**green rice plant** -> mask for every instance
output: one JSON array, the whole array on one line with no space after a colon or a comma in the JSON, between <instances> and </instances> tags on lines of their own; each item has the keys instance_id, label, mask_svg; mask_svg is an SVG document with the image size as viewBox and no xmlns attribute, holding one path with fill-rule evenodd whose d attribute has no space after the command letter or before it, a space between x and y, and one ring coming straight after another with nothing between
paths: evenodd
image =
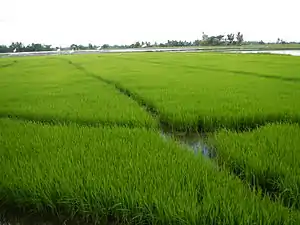
<instances>
[{"instance_id":1,"label":"green rice plant","mask_svg":"<svg viewBox=\"0 0 300 225\"><path fill-rule=\"evenodd\" d=\"M260 128L251 132L239 133L227 131L222 131L214 135L210 142L215 147L217 155L217 162L237 175L251 185L262 190L271 197L279 201L284 205L293 208L300 209L300 147L300 129L299 125L281 124L272 124Z\"/></svg>"},{"instance_id":2,"label":"green rice plant","mask_svg":"<svg viewBox=\"0 0 300 225\"><path fill-rule=\"evenodd\" d=\"M117 54L85 56L67 56L68 59L83 66L87 70L116 84L142 99L152 108L156 109L162 123L167 124L173 129L182 130L190 129L195 130L213 131L219 128L228 128L238 130L243 130L276 121L300 122L300 106L298 102L300 98L300 69L299 58L290 56L208 53L140 53L138 54Z\"/></svg>"},{"instance_id":3,"label":"green rice plant","mask_svg":"<svg viewBox=\"0 0 300 225\"><path fill-rule=\"evenodd\" d=\"M152 127L156 126L156 121L142 108L137 103L120 93L113 87L91 77L70 65L64 61L59 60L59 57L55 58L45 57L31 57L27 58L19 58L18 62L9 67L0 68L0 117L15 117L23 119L65 123L74 122L90 125L101 124L118 124L130 126L139 126ZM5 59L6 64L9 61ZM15 58L10 61L14 62Z\"/></svg>"},{"instance_id":4,"label":"green rice plant","mask_svg":"<svg viewBox=\"0 0 300 225\"><path fill-rule=\"evenodd\" d=\"M0 62L0 70L4 68L12 66L16 63L17 63L17 60L5 59L1 59Z\"/></svg>"},{"instance_id":5,"label":"green rice plant","mask_svg":"<svg viewBox=\"0 0 300 225\"><path fill-rule=\"evenodd\" d=\"M103 224L109 222L128 224L296 224L300 222L299 214L283 207L258 194L256 195L247 188L237 179L225 172L220 171L209 161L200 156L196 156L170 141L165 141L155 132L144 128L102 127L97 128L74 125L50 125L28 122L21 122L0 118L0 206L7 211L22 211L40 215L51 215L66 220L88 221Z\"/></svg>"}]
</instances>

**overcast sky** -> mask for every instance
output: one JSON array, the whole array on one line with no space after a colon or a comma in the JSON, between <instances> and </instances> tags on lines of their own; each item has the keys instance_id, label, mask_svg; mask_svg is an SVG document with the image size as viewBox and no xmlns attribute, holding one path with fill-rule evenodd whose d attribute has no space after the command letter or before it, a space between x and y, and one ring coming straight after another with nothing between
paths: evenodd
<instances>
[{"instance_id":1,"label":"overcast sky","mask_svg":"<svg viewBox=\"0 0 300 225\"><path fill-rule=\"evenodd\" d=\"M300 0L208 0L71 0L0 0L0 44L9 44L13 41L21 41L27 44L32 42L47 43L57 46L65 46L73 43L80 44L86 44L90 42L97 45L107 44L128 44L137 41L165 41L169 39L184 40L193 40L201 38L203 31L209 35L214 35L240 31L244 34L245 40L255 40L274 41L279 37L289 41L300 41L300 31L299 27L300 17L299 11L300 5Z\"/></svg>"}]
</instances>

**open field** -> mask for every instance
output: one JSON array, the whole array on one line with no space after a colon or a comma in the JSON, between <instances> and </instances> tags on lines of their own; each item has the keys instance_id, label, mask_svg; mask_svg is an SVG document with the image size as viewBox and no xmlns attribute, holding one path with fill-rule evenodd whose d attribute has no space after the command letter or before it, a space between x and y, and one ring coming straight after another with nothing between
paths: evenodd
<instances>
[{"instance_id":1,"label":"open field","mask_svg":"<svg viewBox=\"0 0 300 225\"><path fill-rule=\"evenodd\" d=\"M273 55L206 53L133 53L124 54L80 55L0 59L0 215L17 211L34 216L51 217L60 224L74 222L100 224L300 224L299 201L299 185L300 103L300 70L299 57ZM167 135L163 138L161 133L170 132L206 132L207 142L217 157L212 159L196 154Z\"/></svg>"},{"instance_id":2,"label":"open field","mask_svg":"<svg viewBox=\"0 0 300 225\"><path fill-rule=\"evenodd\" d=\"M300 104L296 104L300 98L300 66L298 57L284 56L256 55L224 54L198 54L194 53L186 54L176 54L172 53L160 54L128 54L104 56L89 56L84 58L77 56L68 58L85 68L96 76L100 76L114 82L118 86L130 91L133 95L137 95L151 107L157 109L161 122L175 129L184 130L188 129L210 131L223 127L240 130L275 121L300 121Z\"/></svg>"},{"instance_id":3,"label":"open field","mask_svg":"<svg viewBox=\"0 0 300 225\"><path fill-rule=\"evenodd\" d=\"M63 61L53 58L22 58L13 65L1 69L0 74L0 116L3 117L9 116L23 119L49 121L62 123L72 121L85 124L107 123L108 124L121 124L131 126L145 126L150 127L156 125L154 120L135 102L121 94L112 87L104 83L95 81L93 77L88 76L81 71Z\"/></svg>"}]
</instances>

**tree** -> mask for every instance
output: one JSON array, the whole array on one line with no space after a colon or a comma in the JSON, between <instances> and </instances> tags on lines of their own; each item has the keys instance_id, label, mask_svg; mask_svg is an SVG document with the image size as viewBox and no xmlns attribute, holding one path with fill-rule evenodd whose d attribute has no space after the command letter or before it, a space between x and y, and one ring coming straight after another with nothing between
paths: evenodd
<instances>
[{"instance_id":1,"label":"tree","mask_svg":"<svg viewBox=\"0 0 300 225\"><path fill-rule=\"evenodd\" d=\"M287 42L282 39L278 38L276 43L279 44L286 44Z\"/></svg>"},{"instance_id":2,"label":"tree","mask_svg":"<svg viewBox=\"0 0 300 225\"><path fill-rule=\"evenodd\" d=\"M134 45L134 48L140 48L141 47L141 43L140 42L136 42Z\"/></svg>"},{"instance_id":3,"label":"tree","mask_svg":"<svg viewBox=\"0 0 300 225\"><path fill-rule=\"evenodd\" d=\"M103 44L101 48L104 49L106 49L110 47L109 44Z\"/></svg>"},{"instance_id":4,"label":"tree","mask_svg":"<svg viewBox=\"0 0 300 225\"><path fill-rule=\"evenodd\" d=\"M240 46L243 42L244 40L243 37L243 33L242 35L239 31L236 36L237 42Z\"/></svg>"},{"instance_id":5,"label":"tree","mask_svg":"<svg viewBox=\"0 0 300 225\"><path fill-rule=\"evenodd\" d=\"M37 43L33 43L31 44L33 51L43 51L44 50L43 45L38 43L36 44Z\"/></svg>"},{"instance_id":6,"label":"tree","mask_svg":"<svg viewBox=\"0 0 300 225\"><path fill-rule=\"evenodd\" d=\"M281 42L280 38L278 38L276 42L276 44L280 44Z\"/></svg>"},{"instance_id":7,"label":"tree","mask_svg":"<svg viewBox=\"0 0 300 225\"><path fill-rule=\"evenodd\" d=\"M33 43L26 46L27 47L23 46L22 49L19 45L18 50L21 51L29 52L42 51L49 51L54 50L51 47L51 45L45 45L38 43Z\"/></svg>"},{"instance_id":8,"label":"tree","mask_svg":"<svg viewBox=\"0 0 300 225\"><path fill-rule=\"evenodd\" d=\"M223 41L224 35L219 35L215 37L217 39L218 43L217 44L219 45L223 43Z\"/></svg>"},{"instance_id":9,"label":"tree","mask_svg":"<svg viewBox=\"0 0 300 225\"><path fill-rule=\"evenodd\" d=\"M24 51L25 49L25 47L22 42L12 42L12 43L9 47L10 50L13 51L15 49L20 52Z\"/></svg>"},{"instance_id":10,"label":"tree","mask_svg":"<svg viewBox=\"0 0 300 225\"><path fill-rule=\"evenodd\" d=\"M233 44L235 37L235 36L232 32L231 34L227 34L227 39L229 42L229 44Z\"/></svg>"},{"instance_id":11,"label":"tree","mask_svg":"<svg viewBox=\"0 0 300 225\"><path fill-rule=\"evenodd\" d=\"M73 50L78 50L78 46L75 44L73 44L69 47Z\"/></svg>"},{"instance_id":12,"label":"tree","mask_svg":"<svg viewBox=\"0 0 300 225\"><path fill-rule=\"evenodd\" d=\"M9 52L9 48L5 45L0 45L0 53L5 53Z\"/></svg>"},{"instance_id":13,"label":"tree","mask_svg":"<svg viewBox=\"0 0 300 225\"><path fill-rule=\"evenodd\" d=\"M45 51L49 51L53 50L51 45L44 45L44 49Z\"/></svg>"},{"instance_id":14,"label":"tree","mask_svg":"<svg viewBox=\"0 0 300 225\"><path fill-rule=\"evenodd\" d=\"M201 42L200 40L196 40L193 42L193 46L199 46Z\"/></svg>"},{"instance_id":15,"label":"tree","mask_svg":"<svg viewBox=\"0 0 300 225\"><path fill-rule=\"evenodd\" d=\"M203 45L209 45L209 36L203 32L202 33L202 38L200 44Z\"/></svg>"},{"instance_id":16,"label":"tree","mask_svg":"<svg viewBox=\"0 0 300 225\"><path fill-rule=\"evenodd\" d=\"M202 33L202 41L204 41L204 42L208 40L209 36L203 32Z\"/></svg>"},{"instance_id":17,"label":"tree","mask_svg":"<svg viewBox=\"0 0 300 225\"><path fill-rule=\"evenodd\" d=\"M215 36L211 36L207 38L209 39L206 40L206 45L215 45Z\"/></svg>"},{"instance_id":18,"label":"tree","mask_svg":"<svg viewBox=\"0 0 300 225\"><path fill-rule=\"evenodd\" d=\"M80 50L87 50L88 48L88 46L80 45L79 45L76 47Z\"/></svg>"}]
</instances>

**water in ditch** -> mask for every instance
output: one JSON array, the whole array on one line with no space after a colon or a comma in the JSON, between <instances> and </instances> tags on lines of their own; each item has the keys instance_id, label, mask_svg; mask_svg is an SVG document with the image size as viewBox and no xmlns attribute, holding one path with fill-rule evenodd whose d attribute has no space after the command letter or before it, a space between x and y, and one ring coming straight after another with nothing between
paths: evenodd
<instances>
[{"instance_id":1,"label":"water in ditch","mask_svg":"<svg viewBox=\"0 0 300 225\"><path fill-rule=\"evenodd\" d=\"M160 133L163 139L170 139L174 140L181 145L187 147L187 149L188 149L196 154L201 154L205 157L210 158L214 157L214 153L213 152L206 143L207 135L208 134L203 133L199 133L179 132L174 132L163 130Z\"/></svg>"}]
</instances>

